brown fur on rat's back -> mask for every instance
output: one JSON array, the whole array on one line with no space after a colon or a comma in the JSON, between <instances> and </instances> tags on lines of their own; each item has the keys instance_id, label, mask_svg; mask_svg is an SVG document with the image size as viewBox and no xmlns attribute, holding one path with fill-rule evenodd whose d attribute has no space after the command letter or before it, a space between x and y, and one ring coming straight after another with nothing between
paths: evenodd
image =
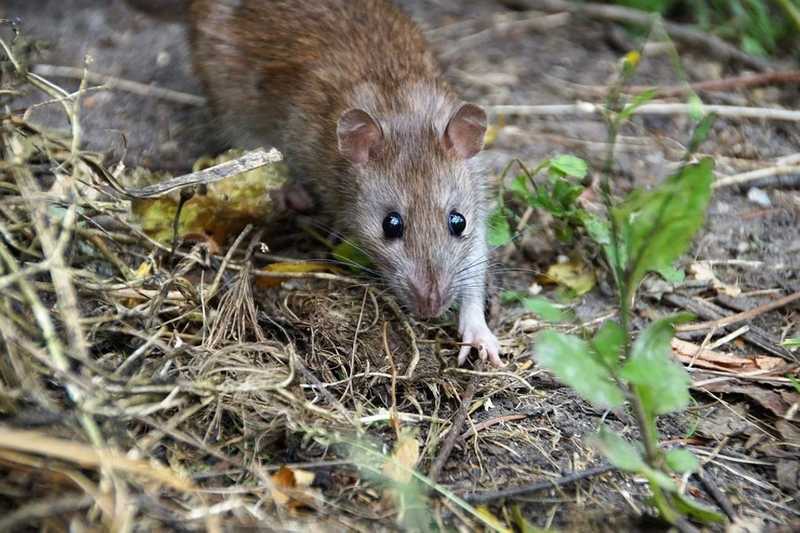
<instances>
[{"instance_id":1,"label":"brown fur on rat's back","mask_svg":"<svg viewBox=\"0 0 800 533\"><path fill-rule=\"evenodd\" d=\"M189 21L194 65L229 140L247 146L270 144L285 152L294 178L312 185L324 198L331 194L350 195L346 184L332 182L342 178L347 166L337 149L337 119L350 107L363 107L379 118L407 114L414 103L407 93L411 87L425 87L421 97L457 101L443 81L442 74L419 29L409 18L386 0L329 0L325 1L267 0L192 0ZM427 151L440 146L432 129L427 139L416 139ZM425 159L434 164L445 154L425 153ZM446 121L447 117L432 116L442 109L431 110L431 121ZM338 199L327 198L322 204L342 205ZM385 157L394 155L389 144Z\"/></svg>"}]
</instances>

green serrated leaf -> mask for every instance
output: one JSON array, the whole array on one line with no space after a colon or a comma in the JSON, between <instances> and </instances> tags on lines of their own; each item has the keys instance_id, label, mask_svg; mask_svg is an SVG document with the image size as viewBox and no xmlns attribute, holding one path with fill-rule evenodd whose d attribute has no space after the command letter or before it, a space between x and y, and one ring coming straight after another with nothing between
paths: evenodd
<instances>
[{"instance_id":1,"label":"green serrated leaf","mask_svg":"<svg viewBox=\"0 0 800 533\"><path fill-rule=\"evenodd\" d=\"M666 461L668 466L674 471L681 474L697 471L699 467L699 462L695 456L688 449L677 448L668 451L666 454Z\"/></svg>"},{"instance_id":2,"label":"green serrated leaf","mask_svg":"<svg viewBox=\"0 0 800 533\"><path fill-rule=\"evenodd\" d=\"M613 381L607 370L596 359L597 355L593 353L588 343L579 337L564 334L551 330L546 330L537 335L534 350L534 357L541 366L551 371L562 382L571 387L581 396L598 407L615 407L621 405L625 399L622 392Z\"/></svg>"},{"instance_id":3,"label":"green serrated leaf","mask_svg":"<svg viewBox=\"0 0 800 533\"><path fill-rule=\"evenodd\" d=\"M653 322L641 333L634 343L630 356L620 371L620 376L635 386L635 391L640 397L648 416L660 415L680 410L686 407L690 400L689 387L691 380L684 367L671 357L671 341L674 331L674 325L691 319L691 315L679 314Z\"/></svg>"},{"instance_id":4,"label":"green serrated leaf","mask_svg":"<svg viewBox=\"0 0 800 533\"><path fill-rule=\"evenodd\" d=\"M550 171L554 170L561 175L579 178L585 177L588 171L588 164L582 159L572 155L565 154L563 155L558 155L550 160Z\"/></svg>"},{"instance_id":5,"label":"green serrated leaf","mask_svg":"<svg viewBox=\"0 0 800 533\"><path fill-rule=\"evenodd\" d=\"M599 328L592 341L592 346L602 360L609 368L614 369L619 366L620 358L625 340L625 335L621 326L615 321L608 320Z\"/></svg>"},{"instance_id":6,"label":"green serrated leaf","mask_svg":"<svg viewBox=\"0 0 800 533\"><path fill-rule=\"evenodd\" d=\"M709 158L705 158L698 163L687 165L656 189L648 192L638 191L633 192L618 206L611 210L620 232L620 241L631 285L636 287L647 272L669 268L687 249L694 235L702 227L711 192L713 161ZM609 256L609 263L614 264L614 258Z\"/></svg>"},{"instance_id":7,"label":"green serrated leaf","mask_svg":"<svg viewBox=\"0 0 800 533\"><path fill-rule=\"evenodd\" d=\"M487 241L490 246L497 247L502 246L510 242L512 238L511 228L504 209L499 207L490 214L488 221Z\"/></svg>"},{"instance_id":8,"label":"green serrated leaf","mask_svg":"<svg viewBox=\"0 0 800 533\"><path fill-rule=\"evenodd\" d=\"M610 430L605 426L601 426L596 434L590 436L590 442L608 459L610 463L622 470L635 473L642 473L647 467L639 451L629 442Z\"/></svg>"},{"instance_id":9,"label":"green serrated leaf","mask_svg":"<svg viewBox=\"0 0 800 533\"><path fill-rule=\"evenodd\" d=\"M725 522L725 516L708 506L699 502L687 495L676 493L672 494L673 500L678 511L702 523L721 523Z\"/></svg>"}]
</instances>

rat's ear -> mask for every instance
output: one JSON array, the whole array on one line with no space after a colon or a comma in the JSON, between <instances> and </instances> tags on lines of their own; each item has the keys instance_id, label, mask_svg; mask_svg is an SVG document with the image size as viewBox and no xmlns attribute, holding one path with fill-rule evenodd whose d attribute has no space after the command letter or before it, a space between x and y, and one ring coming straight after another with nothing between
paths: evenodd
<instances>
[{"instance_id":1,"label":"rat's ear","mask_svg":"<svg viewBox=\"0 0 800 533\"><path fill-rule=\"evenodd\" d=\"M487 116L483 109L474 104L464 103L454 114L447 125L443 139L443 143L448 150L452 149L459 158L468 159L474 156L482 149L487 125Z\"/></svg>"},{"instance_id":2,"label":"rat's ear","mask_svg":"<svg viewBox=\"0 0 800 533\"><path fill-rule=\"evenodd\" d=\"M360 109L350 109L342 114L337 125L338 148L340 153L353 164L362 164L373 158L379 153L383 143L383 133L378 123L367 112Z\"/></svg>"}]
</instances>

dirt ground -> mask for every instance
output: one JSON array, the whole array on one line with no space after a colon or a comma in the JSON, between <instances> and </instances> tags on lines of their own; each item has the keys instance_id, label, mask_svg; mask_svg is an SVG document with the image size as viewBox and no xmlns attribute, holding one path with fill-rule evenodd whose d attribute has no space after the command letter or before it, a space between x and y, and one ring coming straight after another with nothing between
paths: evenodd
<instances>
[{"instance_id":1,"label":"dirt ground","mask_svg":"<svg viewBox=\"0 0 800 533\"><path fill-rule=\"evenodd\" d=\"M419 21L446 66L449 78L466 99L487 105L572 103L577 100L599 101L598 93L613 77L620 57L637 42L635 35L607 22L576 17L555 19L547 29L528 22L541 15L510 9L511 2L438 0L414 0L401 3ZM514 414L508 422L488 425L457 445L439 480L455 493L508 488L581 471L601 463L601 458L584 441L602 419L622 435L635 436L635 425L626 413L598 411L530 363L531 337L543 325L521 308L495 304L494 325L513 365L508 371L488 376L478 385L471 425ZM727 381L694 388L694 405L684 414L664 418L660 429L667 443L687 445L702 460L707 479L726 494L749 531L800 529L800 427L786 415L800 398L781 374L753 379L696 367L691 370L695 383L726 375ZM800 290L800 195L797 178L791 186L770 182L753 191L752 184L717 189L704 228L682 265L689 273L686 282L666 288L652 280L644 285L637 309L639 323L677 309L716 311L705 320L749 309ZM192 74L182 26L152 20L127 8L121 0L5 0L0 7L0 17L19 17L25 34L50 42L38 64L81 68L85 56L91 56L90 71L200 96L199 84ZM82 118L86 148L107 154L107 161L167 170L176 174L188 170L196 157L219 149L212 121L204 107L114 88L95 91L84 97ZM256 297L259 309L288 331L311 370L325 368L323 352L350 351L356 335L365 346L381 342L379 315L363 304L368 294L360 287L337 286L329 301L291 286ZM562 488L489 503L492 513L505 518L515 502L534 525L588 531L648 530L662 527L646 519L646 485L642 480L612 472ZM514 157L532 164L556 153L574 153L600 169L606 149L606 128L598 117L564 115L551 117L492 117L501 127L484 155L495 175ZM623 131L617 150L616 189L620 192L656 184L673 168L691 134L687 117L649 115L635 118ZM800 153L800 126L797 122L720 118L701 151L714 157L719 178L769 166L780 158ZM432 341L451 325L413 323L423 357L412 380L400 382L397 391L398 410L448 420L456 410L468 376L443 371ZM796 303L759 315L746 324L761 333L761 344L742 336L719 345L716 349L742 358L761 354L795 364L798 354L780 346L782 339L800 336L800 307ZM495 293L502 289L528 290L534 275L570 252L541 228L507 255L506 269L495 275ZM291 421L282 437L255 444L264 464L326 462L336 458L335 451L304 439L318 423L311 417ZM326 499L341 503L339 526L364 530L371 519L391 529L393 516L385 510L358 507L345 493L355 489L350 470L331 467L317 470ZM391 380L373 376L353 381L351 391L336 383L334 371L317 375L348 409L363 408L361 415L375 414L391 405ZM705 103L800 108L800 88L797 84L701 94ZM721 63L705 51L678 46L687 78L695 82L749 72L738 64ZM667 54L656 49L646 52L634 84L673 85L681 82ZM586 323L612 315L616 307L604 281L572 305ZM314 340L313 327L349 315L342 309L361 304L363 318L337 326L339 336ZM711 260L718 285L692 277L690 266ZM417 424L422 442L431 443L443 426L426 420ZM387 369L383 352L359 354L359 364ZM65 128L45 106L33 113L30 120ZM686 480L690 494L715 505L697 479ZM425 473L436 453L425 444L419 470ZM78 78L50 76L65 88L77 89ZM292 256L296 249L277 249L267 233L263 239L275 253ZM716 341L744 324L714 332L708 341ZM388 440L388 428L369 428L375 438ZM390 341L407 348L407 341L399 328ZM701 345L707 332L682 339ZM306 374L299 379L308 391L314 382ZM265 416L258 422L268 428L277 422ZM450 507L444 517L461 516Z\"/></svg>"}]
</instances>

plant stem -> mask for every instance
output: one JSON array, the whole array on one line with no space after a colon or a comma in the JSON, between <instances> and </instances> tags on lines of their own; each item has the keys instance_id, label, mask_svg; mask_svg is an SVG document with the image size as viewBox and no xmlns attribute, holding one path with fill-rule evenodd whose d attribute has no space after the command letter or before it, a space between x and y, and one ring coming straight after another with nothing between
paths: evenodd
<instances>
[{"instance_id":1,"label":"plant stem","mask_svg":"<svg viewBox=\"0 0 800 533\"><path fill-rule=\"evenodd\" d=\"M800 10L796 6L792 4L791 0L775 0L786 13L791 20L796 29L800 31Z\"/></svg>"}]
</instances>

